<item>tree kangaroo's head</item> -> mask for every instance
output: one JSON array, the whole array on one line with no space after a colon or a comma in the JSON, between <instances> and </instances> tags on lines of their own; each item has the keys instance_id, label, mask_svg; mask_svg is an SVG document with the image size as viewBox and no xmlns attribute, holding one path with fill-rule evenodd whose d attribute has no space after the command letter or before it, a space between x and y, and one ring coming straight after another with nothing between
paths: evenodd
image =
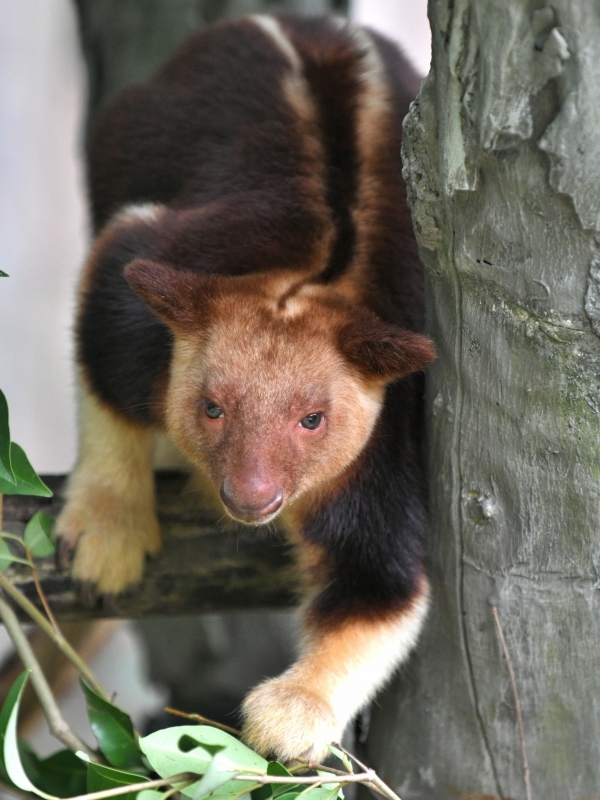
<instances>
[{"instance_id":1,"label":"tree kangaroo's head","mask_svg":"<svg viewBox=\"0 0 600 800\"><path fill-rule=\"evenodd\" d=\"M266 523L290 502L336 478L354 461L366 445L380 411L386 384L412 371L421 369L435 356L431 342L420 335L383 323L372 313L349 303L332 289L284 271L236 277L200 276L139 259L128 266L125 277L175 335L165 414L168 431L185 454L208 474L232 518L248 523Z\"/></svg>"}]
</instances>

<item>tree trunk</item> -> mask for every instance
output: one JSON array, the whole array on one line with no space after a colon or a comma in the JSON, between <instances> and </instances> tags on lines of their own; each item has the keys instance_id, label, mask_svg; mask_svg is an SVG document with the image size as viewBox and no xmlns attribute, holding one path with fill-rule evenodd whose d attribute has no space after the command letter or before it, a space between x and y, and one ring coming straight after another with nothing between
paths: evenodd
<instances>
[{"instance_id":1,"label":"tree trunk","mask_svg":"<svg viewBox=\"0 0 600 800\"><path fill-rule=\"evenodd\" d=\"M514 694L492 608L496 607L512 662L524 721L524 746L530 770L531 797L537 800L589 800L600 797L600 425L600 36L600 6L588 0L556 0L551 7L522 0L430 0L429 11L433 34L433 69L405 122L404 165L422 260L426 268L429 329L437 343L439 358L429 371L427 395L431 525L430 572L434 589L432 614L416 655L374 708L367 748L376 767L405 800L528 798Z\"/></svg>"}]
</instances>

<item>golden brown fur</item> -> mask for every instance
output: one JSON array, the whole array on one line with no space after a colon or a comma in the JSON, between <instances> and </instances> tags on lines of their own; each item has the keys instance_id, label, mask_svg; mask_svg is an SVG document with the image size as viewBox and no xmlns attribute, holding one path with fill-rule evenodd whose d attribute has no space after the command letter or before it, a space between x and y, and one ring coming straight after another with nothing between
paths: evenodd
<instances>
[{"instance_id":1,"label":"golden brown fur","mask_svg":"<svg viewBox=\"0 0 600 800\"><path fill-rule=\"evenodd\" d=\"M61 539L61 547L75 549L72 576L81 582L95 584L103 594L116 594L141 581L146 555L156 555L160 549L160 536L155 507L152 461L153 441L152 432L142 426L129 424L93 396L82 379L80 389L79 460L68 486L66 506L58 521L56 533Z\"/></svg>"},{"instance_id":2,"label":"golden brown fur","mask_svg":"<svg viewBox=\"0 0 600 800\"><path fill-rule=\"evenodd\" d=\"M428 607L429 586L424 578L420 590L407 608L383 618L350 620L330 628L319 626L308 629L300 659L280 677L266 681L249 694L243 706L247 720L244 730L245 740L260 752L274 752L288 762L299 756L316 764L327 755L325 743L339 741L354 709L365 704L388 677L391 668L411 650L415 643Z\"/></svg>"},{"instance_id":3,"label":"golden brown fur","mask_svg":"<svg viewBox=\"0 0 600 800\"><path fill-rule=\"evenodd\" d=\"M277 482L284 493L285 505L326 485L349 467L366 443L379 412L383 396L383 384L364 378L344 361L336 346L336 329L343 324L343 305L336 309L337 297L327 288L301 286L291 295L288 287L295 277L276 274L222 282L221 292L210 308L208 328L176 335L167 402L167 430L192 461L203 466L217 487L227 475L233 482L259 463L266 479ZM198 411L198 397L207 397L226 410L225 420L209 420ZM305 431L297 422L312 412L327 412L327 430ZM340 318L338 325L331 325L336 312ZM282 306L278 300L285 292L286 300ZM314 446L319 438L324 443L319 447Z\"/></svg>"},{"instance_id":4,"label":"golden brown fur","mask_svg":"<svg viewBox=\"0 0 600 800\"><path fill-rule=\"evenodd\" d=\"M122 591L141 579L144 557L160 548L152 488L151 450L154 431L165 430L193 466L204 472L230 516L250 524L266 523L283 512L306 578L305 639L302 656L287 673L256 688L245 701L244 738L261 751L286 759L323 757L326 745L385 681L414 645L426 612L428 591L423 569L425 514L420 452L422 431L420 371L434 358L433 344L423 336L422 280L401 176L400 151L401 122L417 79L391 43L336 19L242 18L198 33L153 79L127 89L92 127L89 161L93 216L98 235L81 283L77 331L81 378L80 454L57 530L65 549L75 548L74 577L105 595Z\"/></svg>"}]
</instances>

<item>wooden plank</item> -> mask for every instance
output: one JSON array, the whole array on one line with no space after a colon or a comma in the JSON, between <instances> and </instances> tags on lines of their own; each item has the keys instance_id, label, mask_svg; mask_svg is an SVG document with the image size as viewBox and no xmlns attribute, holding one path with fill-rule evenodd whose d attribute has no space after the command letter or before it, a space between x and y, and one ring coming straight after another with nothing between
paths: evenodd
<instances>
[{"instance_id":1,"label":"wooden plank","mask_svg":"<svg viewBox=\"0 0 600 800\"><path fill-rule=\"evenodd\" d=\"M145 577L139 588L130 594L118 597L108 608L99 600L95 609L86 608L81 601L78 588L68 575L57 572L52 558L40 560L39 569L43 588L57 617L63 620L77 620L107 617L133 617L262 608L283 608L296 605L298 579L293 564L292 549L281 533L270 528L241 526L225 518L217 520L200 507L194 492L186 490L187 478L183 473L163 471L156 474L159 518L164 539L163 551L158 559L148 562ZM64 476L43 476L56 495L50 500L32 497L8 496L4 498L4 531L22 534L26 523L36 511L41 509L55 518L63 504ZM6 573L33 602L37 599L30 571L26 566L16 565Z\"/></svg>"}]
</instances>

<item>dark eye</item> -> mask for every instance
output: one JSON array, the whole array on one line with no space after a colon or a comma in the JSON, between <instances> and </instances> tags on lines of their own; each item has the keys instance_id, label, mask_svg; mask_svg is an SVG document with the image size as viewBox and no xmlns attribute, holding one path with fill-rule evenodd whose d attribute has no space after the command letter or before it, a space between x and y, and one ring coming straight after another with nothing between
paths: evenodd
<instances>
[{"instance_id":1,"label":"dark eye","mask_svg":"<svg viewBox=\"0 0 600 800\"><path fill-rule=\"evenodd\" d=\"M224 416L224 413L220 407L211 401L205 401L204 406L204 412L206 416L212 419L216 419Z\"/></svg>"},{"instance_id":2,"label":"dark eye","mask_svg":"<svg viewBox=\"0 0 600 800\"><path fill-rule=\"evenodd\" d=\"M300 422L300 425L306 429L311 430L315 430L320 426L322 419L323 415L320 413L312 413L303 418Z\"/></svg>"}]
</instances>

